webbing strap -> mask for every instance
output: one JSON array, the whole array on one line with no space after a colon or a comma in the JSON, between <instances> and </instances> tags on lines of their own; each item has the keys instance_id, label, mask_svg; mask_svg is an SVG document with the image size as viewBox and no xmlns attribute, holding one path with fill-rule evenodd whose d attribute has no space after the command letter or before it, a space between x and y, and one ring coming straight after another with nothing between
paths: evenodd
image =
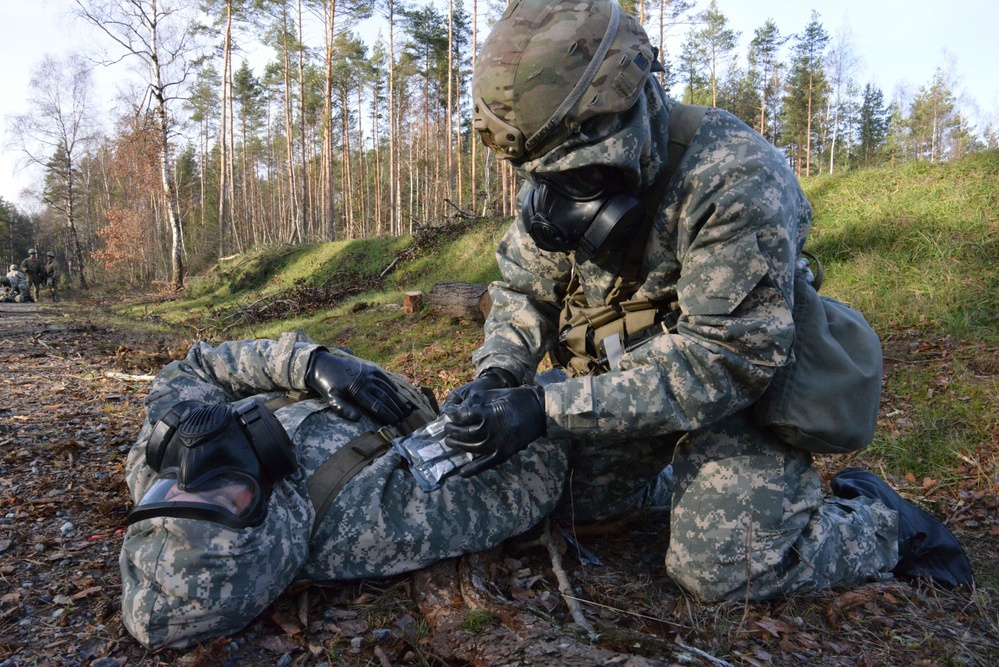
<instances>
[{"instance_id":1,"label":"webbing strap","mask_svg":"<svg viewBox=\"0 0 999 667\"><path fill-rule=\"evenodd\" d=\"M697 131L709 107L676 103L670 113L668 146L667 169L669 174L675 173L689 145Z\"/></svg>"},{"instance_id":2,"label":"webbing strap","mask_svg":"<svg viewBox=\"0 0 999 667\"><path fill-rule=\"evenodd\" d=\"M418 410L414 410L407 418L396 424L383 427L377 431L368 431L355 438L332 454L309 478L306 485L316 513L312 534L316 533L335 498L349 481L375 459L387 451L393 439L409 434L427 422L427 418Z\"/></svg>"},{"instance_id":3,"label":"webbing strap","mask_svg":"<svg viewBox=\"0 0 999 667\"><path fill-rule=\"evenodd\" d=\"M291 390L262 403L263 406L272 412L297 402L311 398L317 398L318 394L306 391Z\"/></svg>"},{"instance_id":4,"label":"webbing strap","mask_svg":"<svg viewBox=\"0 0 999 667\"><path fill-rule=\"evenodd\" d=\"M642 198L646 208L646 215L641 229L634 242L630 245L616 285L613 290L613 294L623 296L626 300L638 287L637 281L647 240L653 226L660 202L675 174L689 145L700 125L708 107L689 105L677 102L674 106L669 117L666 167Z\"/></svg>"}]
</instances>

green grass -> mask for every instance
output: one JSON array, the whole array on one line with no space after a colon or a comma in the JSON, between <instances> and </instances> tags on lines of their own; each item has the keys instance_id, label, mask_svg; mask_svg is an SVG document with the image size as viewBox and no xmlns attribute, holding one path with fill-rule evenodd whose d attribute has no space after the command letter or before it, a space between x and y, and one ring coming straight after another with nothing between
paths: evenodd
<instances>
[{"instance_id":1,"label":"green grass","mask_svg":"<svg viewBox=\"0 0 999 667\"><path fill-rule=\"evenodd\" d=\"M996 460L999 432L999 361L991 361L999 342L999 276L994 264L999 253L999 152L988 152L951 164L909 164L809 178L803 184L814 208L814 226L807 247L823 261L826 279L821 292L843 299L862 311L882 337L888 360L881 422L874 444L862 454L864 463L899 476L932 477L945 486L968 474L986 486L999 479ZM429 292L437 281L452 280L485 284L500 277L493 252L508 223L502 219L473 223L462 234L453 230L439 236L385 238L299 246L273 246L222 263L203 276L191 279L184 298L151 303L134 302L117 310L126 317L157 322L201 339L272 337L298 327L323 344L349 347L357 354L433 388L440 396L471 377L471 353L482 341L481 324L402 313L402 292L414 290ZM401 258L376 289L346 298L332 308L297 317L237 327L224 332L210 322L212 309L250 304L302 284L319 285L345 277L378 277L397 257ZM939 358L921 356L911 351L928 342L950 350Z\"/></svg>"},{"instance_id":2,"label":"green grass","mask_svg":"<svg viewBox=\"0 0 999 667\"><path fill-rule=\"evenodd\" d=\"M999 317L999 292L994 260L999 252L999 152L988 152L954 163L934 165L919 163L810 178L803 184L815 210L813 230L807 247L822 260L826 270L825 292L844 299L862 310L878 329L931 324L956 335L991 336Z\"/></svg>"}]
</instances>

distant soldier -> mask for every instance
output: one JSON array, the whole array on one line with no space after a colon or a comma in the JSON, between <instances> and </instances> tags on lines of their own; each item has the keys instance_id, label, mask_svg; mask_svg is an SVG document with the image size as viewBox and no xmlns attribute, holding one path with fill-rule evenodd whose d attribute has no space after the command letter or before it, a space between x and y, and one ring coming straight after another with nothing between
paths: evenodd
<instances>
[{"instance_id":1,"label":"distant soldier","mask_svg":"<svg viewBox=\"0 0 999 667\"><path fill-rule=\"evenodd\" d=\"M45 283L49 290L50 297L52 301L58 301L57 290L58 277L59 273L58 264L56 260L54 252L50 251L47 254L47 259L44 268Z\"/></svg>"},{"instance_id":2,"label":"distant soldier","mask_svg":"<svg viewBox=\"0 0 999 667\"><path fill-rule=\"evenodd\" d=\"M10 290L14 296L10 301L20 303L33 301L25 275L21 272L16 264L11 264L6 277L10 284Z\"/></svg>"},{"instance_id":3,"label":"distant soldier","mask_svg":"<svg viewBox=\"0 0 999 667\"><path fill-rule=\"evenodd\" d=\"M20 269L26 274L30 293L32 287L34 289L34 300L39 300L42 285L45 283L45 264L37 255L37 251L33 248L28 251L28 258L22 261Z\"/></svg>"},{"instance_id":4,"label":"distant soldier","mask_svg":"<svg viewBox=\"0 0 999 667\"><path fill-rule=\"evenodd\" d=\"M14 298L11 289L11 281L5 276L0 276L0 303L13 302Z\"/></svg>"}]
</instances>

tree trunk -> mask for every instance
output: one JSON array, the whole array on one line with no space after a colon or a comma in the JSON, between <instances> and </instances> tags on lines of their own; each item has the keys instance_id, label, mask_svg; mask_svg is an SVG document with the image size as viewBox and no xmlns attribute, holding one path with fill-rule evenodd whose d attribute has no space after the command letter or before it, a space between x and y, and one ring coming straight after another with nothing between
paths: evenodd
<instances>
[{"instance_id":1,"label":"tree trunk","mask_svg":"<svg viewBox=\"0 0 999 667\"><path fill-rule=\"evenodd\" d=\"M66 223L70 236L77 264L78 275L81 289L88 289L88 285L84 273L83 256L75 224L72 182L72 162L67 162L67 178L66 188L67 194L66 217Z\"/></svg>"},{"instance_id":2,"label":"tree trunk","mask_svg":"<svg viewBox=\"0 0 999 667\"><path fill-rule=\"evenodd\" d=\"M229 137L227 120L229 106L226 101L231 93L230 61L231 43L231 0L226 0L226 9L227 13L223 44L223 58L220 136L220 164L218 194L219 198L218 229L219 236L218 243L218 258L227 255L225 244L225 230L230 214L231 202L228 195L228 185Z\"/></svg>"},{"instance_id":3,"label":"tree trunk","mask_svg":"<svg viewBox=\"0 0 999 667\"><path fill-rule=\"evenodd\" d=\"M397 153L397 138L395 88L394 34L394 0L389 0L389 42L388 47L389 63L389 181L390 195L389 199L390 211L390 234L402 234L399 180Z\"/></svg>"},{"instance_id":4,"label":"tree trunk","mask_svg":"<svg viewBox=\"0 0 999 667\"><path fill-rule=\"evenodd\" d=\"M471 207L473 213L477 208L477 147L479 142L477 138L476 134L473 130L470 134L471 147L470 154L471 158L470 167ZM477 60L477 18L478 20L477 8L478 0L473 0L472 21L472 70L474 71ZM476 103L473 98L472 105Z\"/></svg>"},{"instance_id":5,"label":"tree trunk","mask_svg":"<svg viewBox=\"0 0 999 667\"><path fill-rule=\"evenodd\" d=\"M492 306L492 300L489 294L487 286L478 284L450 281L441 281L436 283L432 289L427 295L427 304L430 312L436 316L456 317L469 320L483 322L486 318Z\"/></svg>"},{"instance_id":6,"label":"tree trunk","mask_svg":"<svg viewBox=\"0 0 999 667\"><path fill-rule=\"evenodd\" d=\"M324 109L323 168L323 205L322 210L325 217L325 223L327 230L327 240L336 240L334 220L333 156L332 92L333 60L335 18L335 0L329 0L326 4L325 56Z\"/></svg>"},{"instance_id":7,"label":"tree trunk","mask_svg":"<svg viewBox=\"0 0 999 667\"><path fill-rule=\"evenodd\" d=\"M179 201L169 162L169 120L159 62L156 56L158 52L158 36L157 23L154 19L150 24L150 42L152 46L151 75L151 91L155 106L154 113L157 123L159 146L161 178L164 190L164 201L168 225L171 235L171 281L175 289L180 290L184 287L183 240L183 232L179 208ZM156 17L155 2L153 8L153 16Z\"/></svg>"},{"instance_id":8,"label":"tree trunk","mask_svg":"<svg viewBox=\"0 0 999 667\"><path fill-rule=\"evenodd\" d=\"M306 145L306 95L304 75L304 46L300 45L298 49L298 63L300 100L299 98L299 138L301 157L302 185L301 204L301 217L303 221L311 230L312 226L310 208L312 185L308 165ZM298 24L298 40L304 40L304 35L302 27L302 0L298 0L297 8Z\"/></svg>"}]
</instances>

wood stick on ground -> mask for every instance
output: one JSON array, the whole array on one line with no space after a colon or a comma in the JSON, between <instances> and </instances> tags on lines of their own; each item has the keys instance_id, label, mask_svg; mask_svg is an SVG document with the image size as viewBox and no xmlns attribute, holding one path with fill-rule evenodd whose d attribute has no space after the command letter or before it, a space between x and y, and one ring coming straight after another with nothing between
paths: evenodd
<instances>
[{"instance_id":1,"label":"wood stick on ground","mask_svg":"<svg viewBox=\"0 0 999 667\"><path fill-rule=\"evenodd\" d=\"M712 664L721 667L735 667L732 663L716 657L702 650L685 644L677 639L675 642L681 648L703 658Z\"/></svg>"},{"instance_id":2,"label":"wood stick on ground","mask_svg":"<svg viewBox=\"0 0 999 667\"><path fill-rule=\"evenodd\" d=\"M110 371L106 371L104 376L109 378L137 382L145 382L154 380L156 376L147 374L141 375L132 375Z\"/></svg>"},{"instance_id":3,"label":"wood stick on ground","mask_svg":"<svg viewBox=\"0 0 999 667\"><path fill-rule=\"evenodd\" d=\"M539 541L547 548L551 559L553 570L557 579L560 591L569 609L571 615L575 623L586 631L592 642L596 641L600 636L587 620L577 600L573 595L571 584L562 564L562 559L554 542L551 537L551 526L550 519L545 518Z\"/></svg>"}]
</instances>

